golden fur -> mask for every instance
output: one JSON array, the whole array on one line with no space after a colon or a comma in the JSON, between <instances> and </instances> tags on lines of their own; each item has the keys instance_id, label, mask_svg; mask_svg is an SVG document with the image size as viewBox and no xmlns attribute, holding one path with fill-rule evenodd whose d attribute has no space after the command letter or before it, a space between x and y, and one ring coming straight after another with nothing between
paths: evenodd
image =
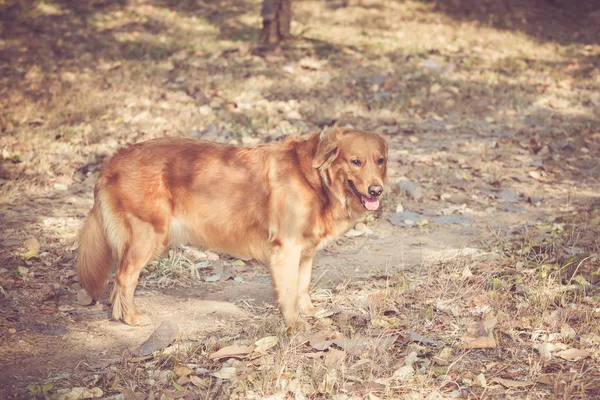
<instances>
[{"instance_id":1,"label":"golden fur","mask_svg":"<svg viewBox=\"0 0 600 400\"><path fill-rule=\"evenodd\" d=\"M132 325L148 324L148 318L135 310L134 293L142 267L169 245L191 244L245 258L251 258L269 265L279 307L287 326L305 328L306 324L299 316L299 311L309 315L319 310L312 305L309 294L313 258L317 249L327 241L345 232L369 209L376 209L386 176L387 144L381 136L363 131L332 127L303 139L297 138L256 147L236 147L190 139L166 138L139 143L119 151L103 165L94 192L94 205L81 232L77 269L81 284L94 296L101 294L112 270L116 267L116 281L111 297L114 318Z\"/></svg>"}]
</instances>

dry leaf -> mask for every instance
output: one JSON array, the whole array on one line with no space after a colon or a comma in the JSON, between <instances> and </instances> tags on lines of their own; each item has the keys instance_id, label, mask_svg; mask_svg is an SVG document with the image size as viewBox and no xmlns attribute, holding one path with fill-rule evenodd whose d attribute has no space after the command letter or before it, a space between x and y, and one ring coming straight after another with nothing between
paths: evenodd
<instances>
[{"instance_id":1,"label":"dry leaf","mask_svg":"<svg viewBox=\"0 0 600 400\"><path fill-rule=\"evenodd\" d=\"M66 393L61 394L56 397L57 400L74 400L96 398L101 398L104 393L100 388L96 387L90 389L83 387L73 387Z\"/></svg>"},{"instance_id":2,"label":"dry leaf","mask_svg":"<svg viewBox=\"0 0 600 400\"><path fill-rule=\"evenodd\" d=\"M572 339L576 337L576 332L570 325L566 324L561 327L561 334L563 337L564 338Z\"/></svg>"},{"instance_id":3,"label":"dry leaf","mask_svg":"<svg viewBox=\"0 0 600 400\"><path fill-rule=\"evenodd\" d=\"M316 340L314 341L310 341L310 346L314 349L319 351L323 351L329 349L334 342L333 340Z\"/></svg>"},{"instance_id":4,"label":"dry leaf","mask_svg":"<svg viewBox=\"0 0 600 400\"><path fill-rule=\"evenodd\" d=\"M234 367L225 367L220 370L210 375L219 379L228 380L234 379L236 377L237 369Z\"/></svg>"},{"instance_id":5,"label":"dry leaf","mask_svg":"<svg viewBox=\"0 0 600 400\"><path fill-rule=\"evenodd\" d=\"M562 380L568 382L572 381L576 378L577 372L566 372L564 373L555 373L543 374L538 377L537 382L538 383L554 386L558 380Z\"/></svg>"},{"instance_id":6,"label":"dry leaf","mask_svg":"<svg viewBox=\"0 0 600 400\"><path fill-rule=\"evenodd\" d=\"M330 340L342 339L343 335L337 331L331 331L327 330L318 332L308 335L298 335L296 338L299 344L309 343L313 341L317 342L321 341Z\"/></svg>"},{"instance_id":7,"label":"dry leaf","mask_svg":"<svg viewBox=\"0 0 600 400\"><path fill-rule=\"evenodd\" d=\"M243 358L247 356L253 352L254 348L253 346L230 345L232 346L227 346L209 355L209 358L214 361L225 358Z\"/></svg>"},{"instance_id":8,"label":"dry leaf","mask_svg":"<svg viewBox=\"0 0 600 400\"><path fill-rule=\"evenodd\" d=\"M190 375L194 373L194 371L186 365L177 363L174 366L174 371L177 376L186 376Z\"/></svg>"},{"instance_id":9,"label":"dry leaf","mask_svg":"<svg viewBox=\"0 0 600 400\"><path fill-rule=\"evenodd\" d=\"M496 342L494 337L483 336L475 339L464 344L463 347L469 349L477 349L492 348L496 348L497 346Z\"/></svg>"},{"instance_id":10,"label":"dry leaf","mask_svg":"<svg viewBox=\"0 0 600 400\"><path fill-rule=\"evenodd\" d=\"M256 348L253 350L258 353L264 353L268 350L275 346L278 342L278 338L275 336L270 336L257 340L259 341L255 342Z\"/></svg>"},{"instance_id":11,"label":"dry leaf","mask_svg":"<svg viewBox=\"0 0 600 400\"><path fill-rule=\"evenodd\" d=\"M487 387L487 382L485 377L483 373L480 374L474 377L474 386L478 386L483 388Z\"/></svg>"},{"instance_id":12,"label":"dry leaf","mask_svg":"<svg viewBox=\"0 0 600 400\"><path fill-rule=\"evenodd\" d=\"M40 249L40 245L39 241L35 238L34 237L30 237L24 241L23 245L28 251L38 253Z\"/></svg>"},{"instance_id":13,"label":"dry leaf","mask_svg":"<svg viewBox=\"0 0 600 400\"><path fill-rule=\"evenodd\" d=\"M538 171L530 171L529 174L530 177L540 182L544 183L548 183L549 181L549 180L542 172Z\"/></svg>"},{"instance_id":14,"label":"dry leaf","mask_svg":"<svg viewBox=\"0 0 600 400\"><path fill-rule=\"evenodd\" d=\"M154 351L162 349L174 342L177 337L179 330L177 325L169 321L164 321L136 351L136 356L146 356L152 354Z\"/></svg>"},{"instance_id":15,"label":"dry leaf","mask_svg":"<svg viewBox=\"0 0 600 400\"><path fill-rule=\"evenodd\" d=\"M200 388L208 388L210 384L210 382L206 379L204 379L194 375L190 375L189 378L191 383Z\"/></svg>"},{"instance_id":16,"label":"dry leaf","mask_svg":"<svg viewBox=\"0 0 600 400\"><path fill-rule=\"evenodd\" d=\"M498 383L507 388L515 388L526 387L531 386L535 384L535 382L529 381L518 381L500 378L493 378L490 382L497 383Z\"/></svg>"},{"instance_id":17,"label":"dry leaf","mask_svg":"<svg viewBox=\"0 0 600 400\"><path fill-rule=\"evenodd\" d=\"M324 363L326 367L338 367L342 364L346 357L346 352L341 350L333 349L329 349L329 350L325 355Z\"/></svg>"},{"instance_id":18,"label":"dry leaf","mask_svg":"<svg viewBox=\"0 0 600 400\"><path fill-rule=\"evenodd\" d=\"M414 374L414 369L413 367L409 365L405 365L397 370L393 373L392 378L393 380L404 381L406 380Z\"/></svg>"},{"instance_id":19,"label":"dry leaf","mask_svg":"<svg viewBox=\"0 0 600 400\"><path fill-rule=\"evenodd\" d=\"M552 355L550 354L554 351L555 351L556 347L554 344L547 342L543 342L545 343L541 343L538 347L537 345L536 348L540 354L540 355L546 359L550 359Z\"/></svg>"},{"instance_id":20,"label":"dry leaf","mask_svg":"<svg viewBox=\"0 0 600 400\"><path fill-rule=\"evenodd\" d=\"M557 354L555 355L559 357L569 361L577 361L581 359L586 358L591 355L591 352L585 350L573 348L571 349L566 350L556 353Z\"/></svg>"}]
</instances>

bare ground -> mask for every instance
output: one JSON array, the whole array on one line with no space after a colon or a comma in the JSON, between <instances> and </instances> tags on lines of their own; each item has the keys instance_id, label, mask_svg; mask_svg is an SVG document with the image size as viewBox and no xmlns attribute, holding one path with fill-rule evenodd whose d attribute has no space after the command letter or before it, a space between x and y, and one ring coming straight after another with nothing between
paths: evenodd
<instances>
[{"instance_id":1,"label":"bare ground","mask_svg":"<svg viewBox=\"0 0 600 400\"><path fill-rule=\"evenodd\" d=\"M126 398L443 398L596 398L600 393L600 318L598 243L600 104L600 8L586 2L524 1L353 2L337 9L332 2L299 1L294 5L294 40L270 53L253 44L258 32L260 2L196 1L146 1L42 2L1 0L0 78L0 397L75 397L73 387L99 388L103 397ZM343 238L318 256L314 273L314 302L334 311L312 322L314 337L303 338L282 331L266 268L222 257L217 261L205 261L205 253L180 248L148 268L137 297L141 309L151 316L153 325L136 329L108 320L107 298L92 307L78 304L78 284L73 272L77 230L90 207L95 174L102 159L124 144L161 136L191 136L241 144L255 144L313 131L333 121L383 133L390 143L391 180L383 210L365 221L371 232ZM132 353L165 320L180 327L176 345L142 358ZM212 360L211 353L231 345L249 345L253 352L228 360ZM259 352L258 338L276 336L276 346ZM362 346L322 342L332 338L350 338Z\"/></svg>"}]
</instances>

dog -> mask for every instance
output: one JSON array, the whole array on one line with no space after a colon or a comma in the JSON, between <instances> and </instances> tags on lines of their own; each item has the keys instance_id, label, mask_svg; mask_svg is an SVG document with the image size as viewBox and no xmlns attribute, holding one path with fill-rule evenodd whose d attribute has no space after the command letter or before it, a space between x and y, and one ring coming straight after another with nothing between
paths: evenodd
<instances>
[{"instance_id":1,"label":"dog","mask_svg":"<svg viewBox=\"0 0 600 400\"><path fill-rule=\"evenodd\" d=\"M251 147L240 147L186 138L161 138L135 144L119 151L102 165L94 192L94 204L81 230L77 260L77 272L81 284L93 298L101 295L111 272L116 267L116 280L111 296L113 318L134 326L149 324L151 319L135 310L134 295L140 272L153 257L160 254L170 245L189 244L268 264L278 304L286 326L305 331L309 326L299 313L310 316L321 310L313 305L309 296L313 259L317 250L347 231L367 212L378 209L386 180L388 147L384 138L375 133L334 126L301 138L290 138L284 141Z\"/></svg>"}]
</instances>

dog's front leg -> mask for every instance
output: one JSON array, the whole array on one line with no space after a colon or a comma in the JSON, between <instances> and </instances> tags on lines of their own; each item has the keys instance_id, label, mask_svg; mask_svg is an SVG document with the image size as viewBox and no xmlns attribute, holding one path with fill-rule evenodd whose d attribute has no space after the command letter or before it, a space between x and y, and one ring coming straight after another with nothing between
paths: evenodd
<instances>
[{"instance_id":1,"label":"dog's front leg","mask_svg":"<svg viewBox=\"0 0 600 400\"><path fill-rule=\"evenodd\" d=\"M299 269L298 288L299 292L298 303L299 309L304 315L313 316L318 312L322 310L320 307L314 307L310 298L310 290L312 273L312 269L314 256L314 251L307 254L303 254L300 261Z\"/></svg>"},{"instance_id":2,"label":"dog's front leg","mask_svg":"<svg viewBox=\"0 0 600 400\"><path fill-rule=\"evenodd\" d=\"M305 330L309 327L307 323L300 319L298 311L298 276L301 251L301 246L293 241L280 241L276 240L277 245L273 245L270 263L270 268L275 292L281 313L287 326L296 329Z\"/></svg>"}]
</instances>

